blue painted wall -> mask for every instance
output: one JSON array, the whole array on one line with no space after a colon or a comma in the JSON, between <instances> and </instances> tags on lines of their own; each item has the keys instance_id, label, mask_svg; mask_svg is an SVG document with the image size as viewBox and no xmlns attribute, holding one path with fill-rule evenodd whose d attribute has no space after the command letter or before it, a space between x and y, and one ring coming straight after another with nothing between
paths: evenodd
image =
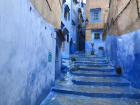
<instances>
[{"instance_id":1,"label":"blue painted wall","mask_svg":"<svg viewBox=\"0 0 140 105\"><path fill-rule=\"evenodd\" d=\"M112 61L115 66L121 66L123 70L123 76L127 78L130 82L131 80L132 85L137 88L140 88L140 30L138 30L136 31L122 35L123 36L111 36L109 35L106 40L106 49L107 55Z\"/></svg>"},{"instance_id":2,"label":"blue painted wall","mask_svg":"<svg viewBox=\"0 0 140 105\"><path fill-rule=\"evenodd\" d=\"M55 35L56 37L55 29L54 27L42 19L30 2L30 0L0 0L0 105L39 105L42 100L46 97L48 92L50 91L51 87L54 83L55 77L55 50L56 42Z\"/></svg>"},{"instance_id":3,"label":"blue painted wall","mask_svg":"<svg viewBox=\"0 0 140 105\"><path fill-rule=\"evenodd\" d=\"M63 45L62 58L69 58L70 48L70 42L69 44L71 37L71 1L67 0L66 1L63 5L62 11L61 20L63 23L64 24L64 28L65 28L69 31L69 35L68 38L69 36L68 40L69 39L67 42L67 35L65 35L65 39L66 39ZM69 13L70 11L70 19L68 20L65 19L64 15L65 7L68 6L70 10Z\"/></svg>"}]
</instances>

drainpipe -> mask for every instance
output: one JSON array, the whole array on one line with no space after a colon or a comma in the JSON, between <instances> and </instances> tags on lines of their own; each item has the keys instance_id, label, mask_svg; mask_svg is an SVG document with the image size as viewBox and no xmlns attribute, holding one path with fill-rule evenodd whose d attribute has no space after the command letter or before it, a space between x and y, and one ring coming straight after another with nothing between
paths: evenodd
<instances>
[{"instance_id":1,"label":"drainpipe","mask_svg":"<svg viewBox=\"0 0 140 105\"><path fill-rule=\"evenodd\" d=\"M139 19L140 17L140 11L139 4L139 0L136 0L137 7L138 17Z\"/></svg>"},{"instance_id":2,"label":"drainpipe","mask_svg":"<svg viewBox=\"0 0 140 105\"><path fill-rule=\"evenodd\" d=\"M109 8L110 8L112 0L110 0L109 3Z\"/></svg>"}]
</instances>

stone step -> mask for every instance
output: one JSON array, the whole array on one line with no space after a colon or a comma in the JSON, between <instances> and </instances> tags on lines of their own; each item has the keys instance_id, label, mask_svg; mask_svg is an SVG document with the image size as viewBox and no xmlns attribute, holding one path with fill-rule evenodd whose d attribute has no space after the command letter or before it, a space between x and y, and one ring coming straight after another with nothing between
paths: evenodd
<instances>
[{"instance_id":1,"label":"stone step","mask_svg":"<svg viewBox=\"0 0 140 105\"><path fill-rule=\"evenodd\" d=\"M95 57L97 56L84 57L80 56L79 58L77 55L75 64L80 66L76 69L70 70L70 74L69 72L64 78L60 80L56 80L55 87L52 88L51 95L48 96L46 101L42 104L40 105L140 105L140 90L138 89L133 88L130 86L130 82L116 74L115 72L115 68L110 65L108 59L105 58L107 57Z\"/></svg>"},{"instance_id":2,"label":"stone step","mask_svg":"<svg viewBox=\"0 0 140 105\"><path fill-rule=\"evenodd\" d=\"M97 64L92 64L80 63L76 63L74 64L80 66L93 67L103 67L110 66L110 64L101 64L95 63Z\"/></svg>"},{"instance_id":3,"label":"stone step","mask_svg":"<svg viewBox=\"0 0 140 105\"><path fill-rule=\"evenodd\" d=\"M97 61L99 60L95 61L97 60L90 61L86 60L86 61L81 60L83 61L75 61L75 63L96 63L97 62L102 64L103 63L108 63L109 61L108 62L102 61Z\"/></svg>"},{"instance_id":4,"label":"stone step","mask_svg":"<svg viewBox=\"0 0 140 105\"><path fill-rule=\"evenodd\" d=\"M77 85L81 85L96 86L129 86L130 85L129 81L126 80L122 78L118 77L91 77L77 76L73 76L72 78L72 82Z\"/></svg>"},{"instance_id":5,"label":"stone step","mask_svg":"<svg viewBox=\"0 0 140 105\"><path fill-rule=\"evenodd\" d=\"M97 67L94 67L90 68L78 68L77 70L71 69L71 71L75 71L86 72L94 73L95 72L100 72L103 73L101 72L106 73L110 73L114 72L114 69L111 69L100 67L101 68Z\"/></svg>"},{"instance_id":6,"label":"stone step","mask_svg":"<svg viewBox=\"0 0 140 105\"><path fill-rule=\"evenodd\" d=\"M110 62L108 60L104 59L84 59L80 58L75 60L78 62L80 61L89 62L100 62L105 63Z\"/></svg>"},{"instance_id":7,"label":"stone step","mask_svg":"<svg viewBox=\"0 0 140 105\"><path fill-rule=\"evenodd\" d=\"M95 61L93 60L100 61L109 61L107 58L103 57L76 57L76 60L88 61L92 60Z\"/></svg>"},{"instance_id":8,"label":"stone step","mask_svg":"<svg viewBox=\"0 0 140 105\"><path fill-rule=\"evenodd\" d=\"M73 73L84 74L93 74L97 75L95 74L100 75L98 74L103 75L116 75L116 72L112 71L98 70L69 70Z\"/></svg>"},{"instance_id":9,"label":"stone step","mask_svg":"<svg viewBox=\"0 0 140 105\"><path fill-rule=\"evenodd\" d=\"M108 86L113 87L111 86L118 87L123 87L130 86L130 83L127 83L123 82L125 83L117 82L109 82L111 83L107 82L96 82L86 81L72 80L73 83L77 85L81 85L92 86Z\"/></svg>"},{"instance_id":10,"label":"stone step","mask_svg":"<svg viewBox=\"0 0 140 105\"><path fill-rule=\"evenodd\" d=\"M89 97L76 95L64 94L53 92L51 92L49 96L43 101L41 105L140 105L140 101L139 99L135 99L121 98L103 98Z\"/></svg>"},{"instance_id":11,"label":"stone step","mask_svg":"<svg viewBox=\"0 0 140 105\"><path fill-rule=\"evenodd\" d=\"M97 63L102 64L106 64L110 62L98 61L94 60L96 61L75 61L75 63L80 63L93 64Z\"/></svg>"},{"instance_id":12,"label":"stone step","mask_svg":"<svg viewBox=\"0 0 140 105\"><path fill-rule=\"evenodd\" d=\"M79 65L78 70L83 71L97 71L106 72L110 72L114 71L115 68L111 66L101 67L90 67L84 66L80 66Z\"/></svg>"},{"instance_id":13,"label":"stone step","mask_svg":"<svg viewBox=\"0 0 140 105\"><path fill-rule=\"evenodd\" d=\"M81 76L79 75L84 76L108 76L106 75L111 76L116 76L116 73L113 71L107 72L109 71L105 72L107 71L98 71L100 70L92 71L94 70L90 71L88 71L84 70L86 71L82 70L71 70L70 73L74 75L78 75Z\"/></svg>"},{"instance_id":14,"label":"stone step","mask_svg":"<svg viewBox=\"0 0 140 105\"><path fill-rule=\"evenodd\" d=\"M82 64L89 65L111 65L107 62L81 62L78 61L74 63L77 64L81 64L84 65Z\"/></svg>"},{"instance_id":15,"label":"stone step","mask_svg":"<svg viewBox=\"0 0 140 105\"><path fill-rule=\"evenodd\" d=\"M74 56L77 58L106 58L108 57L102 56Z\"/></svg>"},{"instance_id":16,"label":"stone step","mask_svg":"<svg viewBox=\"0 0 140 105\"><path fill-rule=\"evenodd\" d=\"M116 73L112 70L107 71L109 70L72 70L69 72L73 75L77 76L81 76L94 77L120 77L120 75L116 75Z\"/></svg>"},{"instance_id":17,"label":"stone step","mask_svg":"<svg viewBox=\"0 0 140 105\"><path fill-rule=\"evenodd\" d=\"M71 74L75 76L79 76L92 77L120 77L120 75L116 75L116 73L112 72L108 72L94 71L95 72L91 71L70 71Z\"/></svg>"},{"instance_id":18,"label":"stone step","mask_svg":"<svg viewBox=\"0 0 140 105\"><path fill-rule=\"evenodd\" d=\"M53 88L52 87L52 91L65 94L70 94L79 95L91 97L107 98L125 98L136 99L140 99L140 91L137 89L136 89L129 87L116 87L100 86L85 86L69 85L59 85L61 86L57 86Z\"/></svg>"},{"instance_id":19,"label":"stone step","mask_svg":"<svg viewBox=\"0 0 140 105\"><path fill-rule=\"evenodd\" d=\"M105 61L97 60L87 61L89 60L83 61L85 60L80 60L78 61L78 60L74 62L76 63L85 63L92 64L97 63L102 64L106 63L104 64L109 63L109 61Z\"/></svg>"}]
</instances>

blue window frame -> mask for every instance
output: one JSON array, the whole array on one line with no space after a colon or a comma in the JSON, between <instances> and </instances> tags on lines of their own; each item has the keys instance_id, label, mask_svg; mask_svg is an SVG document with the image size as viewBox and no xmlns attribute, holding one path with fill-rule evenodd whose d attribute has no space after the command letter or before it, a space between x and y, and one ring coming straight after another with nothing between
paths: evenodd
<instances>
[{"instance_id":1,"label":"blue window frame","mask_svg":"<svg viewBox=\"0 0 140 105\"><path fill-rule=\"evenodd\" d=\"M100 23L101 21L101 8L94 8L96 9L91 9L90 12L90 22L93 23Z\"/></svg>"},{"instance_id":2,"label":"blue window frame","mask_svg":"<svg viewBox=\"0 0 140 105\"><path fill-rule=\"evenodd\" d=\"M99 32L95 32L94 35L94 39L96 40L100 39L100 33Z\"/></svg>"}]
</instances>

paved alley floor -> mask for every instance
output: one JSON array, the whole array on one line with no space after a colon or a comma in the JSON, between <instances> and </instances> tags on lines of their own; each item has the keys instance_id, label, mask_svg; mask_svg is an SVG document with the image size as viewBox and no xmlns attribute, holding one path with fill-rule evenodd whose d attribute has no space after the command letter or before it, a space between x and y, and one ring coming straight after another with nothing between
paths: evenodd
<instances>
[{"instance_id":1,"label":"paved alley floor","mask_svg":"<svg viewBox=\"0 0 140 105\"><path fill-rule=\"evenodd\" d=\"M75 66L76 64L78 68L69 70L69 71L65 76L65 78L61 80L57 80L56 83L55 87L52 88L52 90L49 95L46 99L42 104L43 105L140 105L140 90L132 87L130 86L130 82L118 75L116 73L114 69L111 65L109 61L104 57L76 57Z\"/></svg>"}]
</instances>

